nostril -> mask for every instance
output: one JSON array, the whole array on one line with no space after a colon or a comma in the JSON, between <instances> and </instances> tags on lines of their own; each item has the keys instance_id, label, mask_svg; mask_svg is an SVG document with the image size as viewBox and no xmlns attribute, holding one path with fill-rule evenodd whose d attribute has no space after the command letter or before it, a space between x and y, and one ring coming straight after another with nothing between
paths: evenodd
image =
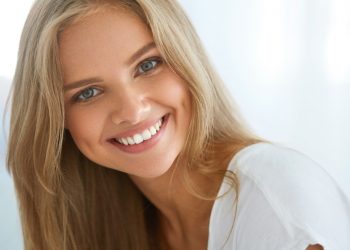
<instances>
[{"instance_id":1,"label":"nostril","mask_svg":"<svg viewBox=\"0 0 350 250\"><path fill-rule=\"evenodd\" d=\"M110 115L111 119L112 122L117 125L124 123L124 124L133 125L140 123L140 122L145 119L143 118L149 116L150 110L151 109L139 107L123 105L123 107L121 107L112 111Z\"/></svg>"}]
</instances>

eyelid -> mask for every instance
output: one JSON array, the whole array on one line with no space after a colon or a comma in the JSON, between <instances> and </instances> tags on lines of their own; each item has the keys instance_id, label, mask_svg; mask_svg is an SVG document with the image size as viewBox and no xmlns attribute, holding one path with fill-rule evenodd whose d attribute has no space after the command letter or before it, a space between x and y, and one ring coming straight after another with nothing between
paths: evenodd
<instances>
[{"instance_id":1,"label":"eyelid","mask_svg":"<svg viewBox=\"0 0 350 250\"><path fill-rule=\"evenodd\" d=\"M164 61L162 57L160 56L152 56L150 57L149 57L140 61L136 66L135 71L135 77L139 76L140 75L145 75L149 73L147 72L146 72L142 74L143 73L138 73L138 70L140 66L144 63L148 61L156 61L157 63L157 65L153 68L155 69L152 69L148 72L151 72L160 66Z\"/></svg>"},{"instance_id":2,"label":"eyelid","mask_svg":"<svg viewBox=\"0 0 350 250\"><path fill-rule=\"evenodd\" d=\"M96 86L92 85L86 87L81 90L80 90L75 94L71 97L73 103L83 103L88 102L101 94L103 91L102 89ZM89 89L93 89L98 91L101 93L99 93L94 96L92 96L92 97L85 100L81 99L79 99L79 96L85 91Z\"/></svg>"}]
</instances>

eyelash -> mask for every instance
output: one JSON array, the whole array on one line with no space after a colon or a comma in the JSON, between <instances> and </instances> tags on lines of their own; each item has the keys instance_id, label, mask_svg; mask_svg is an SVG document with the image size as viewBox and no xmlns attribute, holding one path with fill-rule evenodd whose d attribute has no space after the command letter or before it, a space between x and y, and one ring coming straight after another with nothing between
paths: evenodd
<instances>
[{"instance_id":1,"label":"eyelash","mask_svg":"<svg viewBox=\"0 0 350 250\"><path fill-rule=\"evenodd\" d=\"M135 76L137 76L141 74L143 74L145 75L154 70L163 63L163 60L159 57L150 57L152 58L148 58L144 60L140 63L137 65L136 70ZM138 73L138 68L139 70L141 66L149 62L155 62L155 64L152 64L153 66L154 67L149 70L145 71L142 73Z\"/></svg>"},{"instance_id":2,"label":"eyelash","mask_svg":"<svg viewBox=\"0 0 350 250\"><path fill-rule=\"evenodd\" d=\"M151 57L153 58L148 58L144 60L136 66L135 78L136 77L140 75L146 75L148 74L160 66L163 62L163 60L159 57ZM85 99L84 100L82 96L86 91L90 90L93 90L95 94L96 90L101 92L103 91L95 87L88 87L77 93L73 98L74 102L86 102L95 97L96 95L93 96ZM143 73L142 71L140 74L139 69L141 69L141 66L144 65L150 62L154 62L156 63L152 63L152 68L146 71L143 69L142 68Z\"/></svg>"},{"instance_id":3,"label":"eyelash","mask_svg":"<svg viewBox=\"0 0 350 250\"><path fill-rule=\"evenodd\" d=\"M102 92L102 90L97 89L99 88L93 87L89 87L85 89L84 89L77 94L77 95L73 97L75 103L76 102L84 102L88 101L92 98L96 96L97 95L94 95L93 97L85 98L87 99L82 98L83 93L89 90L93 90L94 92L94 94L96 90Z\"/></svg>"}]
</instances>

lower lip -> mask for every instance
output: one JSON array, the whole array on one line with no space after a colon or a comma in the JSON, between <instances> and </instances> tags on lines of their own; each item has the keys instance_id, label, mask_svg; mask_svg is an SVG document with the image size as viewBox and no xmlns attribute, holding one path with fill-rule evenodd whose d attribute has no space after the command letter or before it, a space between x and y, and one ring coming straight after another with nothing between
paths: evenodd
<instances>
[{"instance_id":1,"label":"lower lip","mask_svg":"<svg viewBox=\"0 0 350 250\"><path fill-rule=\"evenodd\" d=\"M166 128L169 118L169 114L164 117L160 130L153 136L149 139L139 144L129 145L124 145L114 141L109 141L112 145L116 147L122 151L129 153L140 153L147 150L151 148L157 144L161 138Z\"/></svg>"}]
</instances>

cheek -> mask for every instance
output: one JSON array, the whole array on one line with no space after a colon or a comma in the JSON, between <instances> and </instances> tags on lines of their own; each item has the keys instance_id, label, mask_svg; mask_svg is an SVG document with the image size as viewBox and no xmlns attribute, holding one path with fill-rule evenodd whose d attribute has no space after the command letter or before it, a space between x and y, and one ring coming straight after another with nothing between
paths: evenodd
<instances>
[{"instance_id":1,"label":"cheek","mask_svg":"<svg viewBox=\"0 0 350 250\"><path fill-rule=\"evenodd\" d=\"M93 146L99 138L99 135L101 131L101 126L103 119L101 116L102 112L98 112L98 110L90 109L84 113L84 110L75 108L70 108L66 113L66 129L68 129L71 135L77 146L81 151L85 151Z\"/></svg>"},{"instance_id":2,"label":"cheek","mask_svg":"<svg viewBox=\"0 0 350 250\"><path fill-rule=\"evenodd\" d=\"M188 84L172 72L169 72L158 81L159 83L157 88L158 90L157 95L161 97L163 101L169 103L171 106L183 109L187 112L190 112L191 106L191 97L190 92L188 88Z\"/></svg>"}]
</instances>

